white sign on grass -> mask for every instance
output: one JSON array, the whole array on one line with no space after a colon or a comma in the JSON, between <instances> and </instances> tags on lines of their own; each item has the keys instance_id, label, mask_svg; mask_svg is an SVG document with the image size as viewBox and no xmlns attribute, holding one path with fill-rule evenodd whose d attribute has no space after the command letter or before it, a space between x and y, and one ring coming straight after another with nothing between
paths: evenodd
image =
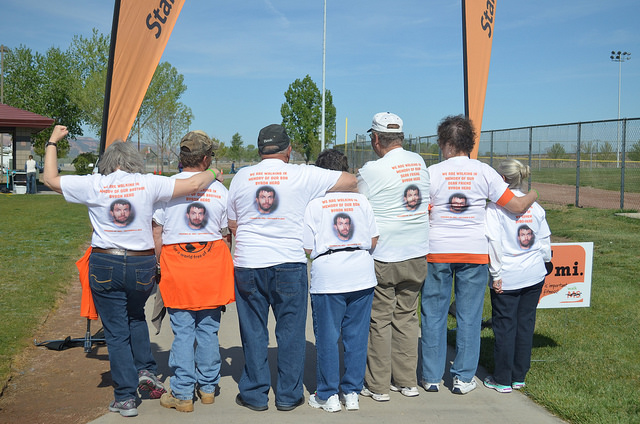
<instances>
[{"instance_id":1,"label":"white sign on grass","mask_svg":"<svg viewBox=\"0 0 640 424\"><path fill-rule=\"evenodd\" d=\"M539 302L538 308L565 308L590 307L593 252L593 242L585 242L583 243L552 243L552 260L553 268L551 272L546 278Z\"/></svg>"}]
</instances>

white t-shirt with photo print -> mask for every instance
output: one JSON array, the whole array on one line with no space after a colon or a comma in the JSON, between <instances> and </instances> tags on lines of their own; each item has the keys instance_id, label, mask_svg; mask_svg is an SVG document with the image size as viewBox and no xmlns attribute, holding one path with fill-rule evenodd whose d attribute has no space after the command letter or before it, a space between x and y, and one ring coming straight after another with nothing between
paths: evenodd
<instances>
[{"instance_id":1,"label":"white t-shirt with photo print","mask_svg":"<svg viewBox=\"0 0 640 424\"><path fill-rule=\"evenodd\" d=\"M304 214L307 204L313 199L322 196L338 182L342 172L323 169L310 165L289 164L279 159L269 158L262 161L256 165L240 169L231 181L227 211L229 220L237 221L234 257L234 265L239 267L256 268L268 267L283 263L306 263L306 256L303 249L302 236Z\"/></svg>"},{"instance_id":2,"label":"white t-shirt with photo print","mask_svg":"<svg viewBox=\"0 0 640 424\"><path fill-rule=\"evenodd\" d=\"M102 248L118 248L132 250L146 250L154 248L151 226L153 206L156 202L171 200L176 181L167 177L148 174L129 173L118 170L108 175L97 174L80 176L61 176L61 187L65 200L71 203L79 203L88 206L90 221L93 227L92 246Z\"/></svg>"},{"instance_id":3,"label":"white t-shirt with photo print","mask_svg":"<svg viewBox=\"0 0 640 424\"><path fill-rule=\"evenodd\" d=\"M207 189L194 193L156 204L153 219L156 223L163 226L163 244L168 244L213 241L222 239L221 229L227 227L227 211L228 191L222 183L215 180ZM172 176L173 179L186 179L198 173L185 171Z\"/></svg>"},{"instance_id":4,"label":"white t-shirt with photo print","mask_svg":"<svg viewBox=\"0 0 640 424\"><path fill-rule=\"evenodd\" d=\"M328 193L323 197L312 200L307 207L305 212L303 236L304 248L311 250L312 261L310 294L351 292L373 287L377 284L373 259L369 251L371 247L371 239L379 235L371 206L364 195L357 193L338 193ZM358 250L341 251L339 249L351 248ZM338 250L330 254L323 254L330 250Z\"/></svg>"}]
</instances>

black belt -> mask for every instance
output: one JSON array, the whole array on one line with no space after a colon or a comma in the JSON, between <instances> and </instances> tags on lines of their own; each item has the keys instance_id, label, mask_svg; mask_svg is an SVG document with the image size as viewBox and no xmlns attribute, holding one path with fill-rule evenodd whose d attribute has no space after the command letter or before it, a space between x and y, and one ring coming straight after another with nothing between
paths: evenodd
<instances>
[{"instance_id":1,"label":"black belt","mask_svg":"<svg viewBox=\"0 0 640 424\"><path fill-rule=\"evenodd\" d=\"M329 255L338 252L347 251L351 251L362 250L361 248L357 247L344 247L346 248L334 249L330 249L317 256L315 259L325 255Z\"/></svg>"},{"instance_id":2,"label":"black belt","mask_svg":"<svg viewBox=\"0 0 640 424\"><path fill-rule=\"evenodd\" d=\"M107 249L92 247L92 253L100 253L112 255L123 256L148 256L155 255L155 249L139 250L132 250L113 248Z\"/></svg>"}]
</instances>

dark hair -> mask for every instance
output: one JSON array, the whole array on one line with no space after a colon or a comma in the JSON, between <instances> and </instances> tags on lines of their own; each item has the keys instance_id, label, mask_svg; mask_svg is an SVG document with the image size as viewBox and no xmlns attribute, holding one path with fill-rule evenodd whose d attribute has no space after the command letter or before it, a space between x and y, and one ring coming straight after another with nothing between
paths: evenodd
<instances>
[{"instance_id":1,"label":"dark hair","mask_svg":"<svg viewBox=\"0 0 640 424\"><path fill-rule=\"evenodd\" d=\"M337 214L334 217L334 225L337 225L337 221L339 218L343 219L347 219L351 224L351 217L347 214L342 212Z\"/></svg>"},{"instance_id":2,"label":"dark hair","mask_svg":"<svg viewBox=\"0 0 640 424\"><path fill-rule=\"evenodd\" d=\"M182 163L183 167L190 168L198 167L204 158L209 157L214 157L214 153L211 149L205 153L201 152L203 151L197 152L189 152L181 149L179 157L181 163Z\"/></svg>"},{"instance_id":3,"label":"dark hair","mask_svg":"<svg viewBox=\"0 0 640 424\"><path fill-rule=\"evenodd\" d=\"M117 198L111 203L110 210L112 211L114 210L114 206L117 204L129 206L130 210L131 208L131 204L129 200L122 198Z\"/></svg>"},{"instance_id":4,"label":"dark hair","mask_svg":"<svg viewBox=\"0 0 640 424\"><path fill-rule=\"evenodd\" d=\"M527 225L525 224L518 226L517 233L519 237L521 231L524 230L528 230L532 232L533 233L532 229Z\"/></svg>"},{"instance_id":5,"label":"dark hair","mask_svg":"<svg viewBox=\"0 0 640 424\"><path fill-rule=\"evenodd\" d=\"M341 152L335 149L326 149L320 153L315 163L316 166L320 168L338 171L348 171L348 161L346 156Z\"/></svg>"},{"instance_id":6,"label":"dark hair","mask_svg":"<svg viewBox=\"0 0 640 424\"><path fill-rule=\"evenodd\" d=\"M194 202L190 204L189 204L187 208L187 214L189 214L192 208L194 208L203 209L206 215L206 208L203 203L198 202Z\"/></svg>"},{"instance_id":7,"label":"dark hair","mask_svg":"<svg viewBox=\"0 0 640 424\"><path fill-rule=\"evenodd\" d=\"M409 184L405 189L403 194L405 198L407 195L408 191L413 190L420 192L419 188L418 186L414 184Z\"/></svg>"},{"instance_id":8,"label":"dark hair","mask_svg":"<svg viewBox=\"0 0 640 424\"><path fill-rule=\"evenodd\" d=\"M261 191L265 191L271 193L273 193L275 197L275 191L272 187L268 186L260 186L256 191L256 196L254 197L258 198Z\"/></svg>"},{"instance_id":9,"label":"dark hair","mask_svg":"<svg viewBox=\"0 0 640 424\"><path fill-rule=\"evenodd\" d=\"M378 137L379 142L384 149L392 145L399 145L401 146L404 140L404 133L402 132L393 133L383 132L372 130L371 133L375 133Z\"/></svg>"},{"instance_id":10,"label":"dark hair","mask_svg":"<svg viewBox=\"0 0 640 424\"><path fill-rule=\"evenodd\" d=\"M447 145L451 145L456 151L470 154L473 149L475 142L475 132L471 121L462 115L444 117L438 126L438 144L441 149Z\"/></svg>"}]
</instances>

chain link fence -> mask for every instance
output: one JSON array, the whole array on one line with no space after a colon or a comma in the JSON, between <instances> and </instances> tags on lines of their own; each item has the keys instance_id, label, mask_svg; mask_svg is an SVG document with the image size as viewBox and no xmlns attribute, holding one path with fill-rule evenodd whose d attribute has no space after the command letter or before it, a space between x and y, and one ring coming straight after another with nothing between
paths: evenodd
<instances>
[{"instance_id":1,"label":"chain link fence","mask_svg":"<svg viewBox=\"0 0 640 424\"><path fill-rule=\"evenodd\" d=\"M480 140L478 159L493 166L506 158L515 158L530 166L532 173L530 184L540 191L542 200L554 203L611 209L640 210L640 118L595 121L483 131ZM378 158L371 147L368 135L358 134L352 143L335 146L347 155L351 169L355 171L365 163ZM437 143L437 136L431 135L405 139L404 148L419 153L429 166L442 160Z\"/></svg>"}]
</instances>

